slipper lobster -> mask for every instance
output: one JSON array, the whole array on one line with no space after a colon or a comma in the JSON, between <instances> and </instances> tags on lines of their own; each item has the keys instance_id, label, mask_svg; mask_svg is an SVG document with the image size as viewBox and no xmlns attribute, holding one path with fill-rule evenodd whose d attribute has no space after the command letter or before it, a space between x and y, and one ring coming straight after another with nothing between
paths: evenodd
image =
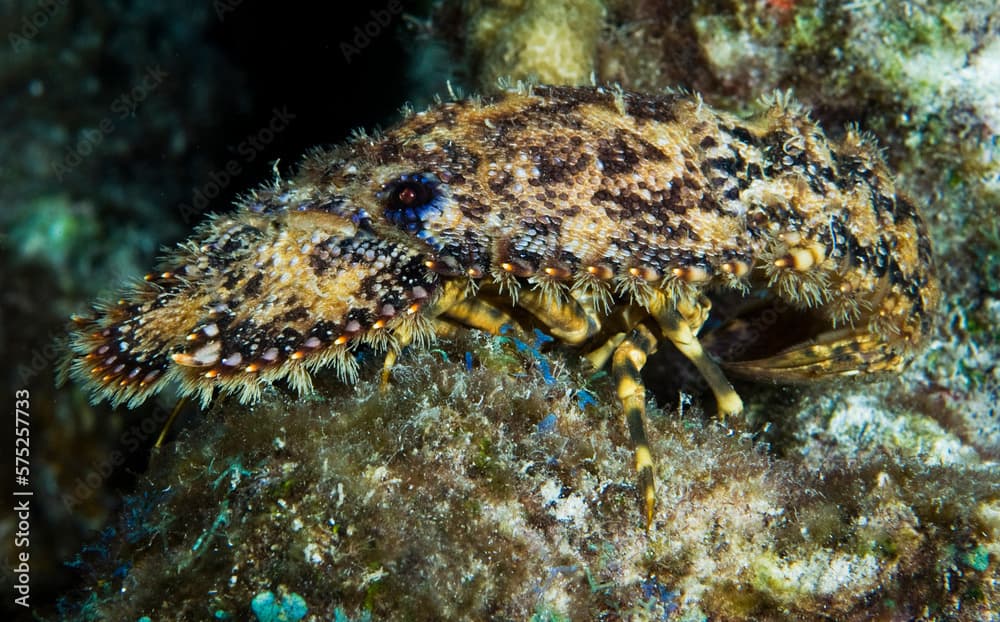
<instances>
[{"instance_id":1,"label":"slipper lobster","mask_svg":"<svg viewBox=\"0 0 1000 622\"><path fill-rule=\"evenodd\" d=\"M900 370L927 336L939 296L927 231L914 205L900 195L874 141L851 126L834 142L788 96L774 95L759 114L748 119L713 110L696 95L679 92L649 95L608 87L521 86L496 96L439 103L422 112L407 111L401 123L378 135L359 133L346 145L310 153L293 176L276 180L244 197L234 213L212 217L164 259L158 271L88 317L75 317L69 372L98 398L135 406L171 381L206 404L217 389L252 402L266 384L282 379L301 392L311 388L311 373L328 367L349 383L359 374L355 351L363 346L385 354L384 379L404 346L419 347L462 326L498 333L507 328L541 327L561 342L578 347L597 369L610 363L634 449L648 526L655 504L653 462L644 431L645 392L640 373L647 359L665 340L692 362L714 393L720 417L740 413L743 404L724 373L782 381ZM697 337L719 292L731 298L781 303L807 318L808 331L792 340L752 348L753 357L717 362Z\"/></svg>"}]
</instances>

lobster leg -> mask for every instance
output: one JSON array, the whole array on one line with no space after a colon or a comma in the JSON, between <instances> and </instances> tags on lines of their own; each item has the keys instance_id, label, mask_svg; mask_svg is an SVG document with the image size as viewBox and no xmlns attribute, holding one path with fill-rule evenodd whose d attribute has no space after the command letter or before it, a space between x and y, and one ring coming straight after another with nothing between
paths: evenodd
<instances>
[{"instance_id":1,"label":"lobster leg","mask_svg":"<svg viewBox=\"0 0 1000 622\"><path fill-rule=\"evenodd\" d=\"M505 325L514 328L518 326L516 322L507 312L480 298L468 298L455 304L444 311L442 316L466 326L487 332L493 335L500 335Z\"/></svg>"},{"instance_id":2,"label":"lobster leg","mask_svg":"<svg viewBox=\"0 0 1000 622\"><path fill-rule=\"evenodd\" d=\"M716 398L720 418L740 413L743 409L742 401L720 368L705 352L692 329L691 321L687 319L677 310L668 304L662 295L654 300L650 307L650 313L658 323L664 336L668 338L674 346L694 364L708 384ZM693 311L687 314L697 316Z\"/></svg>"},{"instance_id":3,"label":"lobster leg","mask_svg":"<svg viewBox=\"0 0 1000 622\"><path fill-rule=\"evenodd\" d=\"M588 313L578 301L568 296L558 298L547 296L536 290L527 290L518 294L517 305L530 313L549 328L553 336L566 343L577 346L600 331L601 325L595 314Z\"/></svg>"},{"instance_id":4,"label":"lobster leg","mask_svg":"<svg viewBox=\"0 0 1000 622\"><path fill-rule=\"evenodd\" d=\"M496 335L501 333L504 326L510 326L515 330L519 330L518 324L507 312L480 298L468 297L467 290L459 281L450 281L445 284L442 294L432 305L427 314L438 329L434 332L440 335L447 332L447 326L458 324L490 333ZM383 389L387 387L390 373L397 360L399 351L410 343L411 338L402 338L398 340L398 347L387 351L382 369L381 384Z\"/></svg>"},{"instance_id":5,"label":"lobster leg","mask_svg":"<svg viewBox=\"0 0 1000 622\"><path fill-rule=\"evenodd\" d=\"M616 384L618 396L623 408L635 454L635 462L643 497L647 529L651 526L655 504L655 489L653 473L653 463L644 428L645 406L645 389L641 377L641 371L646 362L648 356L655 352L657 341L652 332L640 323L630 333L616 348L612 360L612 372Z\"/></svg>"}]
</instances>

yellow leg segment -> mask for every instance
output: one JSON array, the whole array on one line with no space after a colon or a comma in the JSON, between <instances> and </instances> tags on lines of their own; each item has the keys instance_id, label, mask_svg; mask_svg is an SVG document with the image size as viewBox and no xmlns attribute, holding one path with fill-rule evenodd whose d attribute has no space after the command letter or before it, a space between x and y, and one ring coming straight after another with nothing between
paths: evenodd
<instances>
[{"instance_id":1,"label":"yellow leg segment","mask_svg":"<svg viewBox=\"0 0 1000 622\"><path fill-rule=\"evenodd\" d=\"M664 336L668 338L674 346L694 364L706 381L716 397L719 417L723 419L728 416L739 414L743 409L742 401L718 365L704 351L693 330L690 322L676 310L668 307L662 294L653 306L651 305L650 312L659 324ZM697 313L689 310L689 314L697 318Z\"/></svg>"},{"instance_id":2,"label":"yellow leg segment","mask_svg":"<svg viewBox=\"0 0 1000 622\"><path fill-rule=\"evenodd\" d=\"M446 280L442 286L442 291L439 297L434 301L432 305L425 310L425 315L429 318L435 318L460 302L468 298L468 294L467 289L464 284L454 280Z\"/></svg>"},{"instance_id":3,"label":"yellow leg segment","mask_svg":"<svg viewBox=\"0 0 1000 622\"><path fill-rule=\"evenodd\" d=\"M600 346L584 355L584 358L587 359L595 370L600 370L606 365L615 351L624 340L626 336L625 332L620 332L613 335Z\"/></svg>"},{"instance_id":4,"label":"yellow leg segment","mask_svg":"<svg viewBox=\"0 0 1000 622\"><path fill-rule=\"evenodd\" d=\"M443 285L441 294L425 312L433 323L440 323L439 317L448 310L461 304L467 299L467 290L463 283L456 281L446 281ZM386 352L380 379L380 388L383 392L388 388L391 371L397 360L399 352L411 342L413 336L408 333L397 333L397 345L393 348L389 348ZM434 334L441 335L439 331Z\"/></svg>"},{"instance_id":5,"label":"yellow leg segment","mask_svg":"<svg viewBox=\"0 0 1000 622\"><path fill-rule=\"evenodd\" d=\"M591 364L595 370L603 368L610 359L615 350L622 342L630 331L640 322L648 317L648 313L640 307L630 305L621 307L605 320L604 325L608 330L609 335L601 345L584 355Z\"/></svg>"},{"instance_id":6,"label":"yellow leg segment","mask_svg":"<svg viewBox=\"0 0 1000 622\"><path fill-rule=\"evenodd\" d=\"M389 384L389 379L391 371L396 362L398 355L396 349L389 349L386 352L381 374L380 389L382 391L387 391ZM401 348L408 344L400 344Z\"/></svg>"},{"instance_id":7,"label":"yellow leg segment","mask_svg":"<svg viewBox=\"0 0 1000 622\"><path fill-rule=\"evenodd\" d=\"M645 516L647 529L651 526L655 504L655 490L652 455L649 448L644 428L645 402L645 390L641 377L641 370L646 362L647 356L652 354L656 348L656 337L644 326L640 324L616 347L612 361L612 372L616 383L618 396L625 414L631 440L633 444L640 487L643 493Z\"/></svg>"},{"instance_id":8,"label":"yellow leg segment","mask_svg":"<svg viewBox=\"0 0 1000 622\"><path fill-rule=\"evenodd\" d=\"M702 294L697 301L683 300L679 301L676 308L677 312L683 317L690 327L693 334L697 335L708 318L712 307L712 301Z\"/></svg>"},{"instance_id":9,"label":"yellow leg segment","mask_svg":"<svg viewBox=\"0 0 1000 622\"><path fill-rule=\"evenodd\" d=\"M457 336L464 327L455 322L440 316L435 318L431 319L434 333L437 338L452 338Z\"/></svg>"},{"instance_id":10,"label":"yellow leg segment","mask_svg":"<svg viewBox=\"0 0 1000 622\"><path fill-rule=\"evenodd\" d=\"M599 332L600 324L595 314L588 313L576 300L568 296L557 297L547 296L536 290L526 290L518 294L517 305L530 313L547 326L554 337L570 345L578 345Z\"/></svg>"},{"instance_id":11,"label":"yellow leg segment","mask_svg":"<svg viewBox=\"0 0 1000 622\"><path fill-rule=\"evenodd\" d=\"M494 335L500 334L502 328L506 325L514 329L518 327L515 321L508 313L484 300L475 298L467 298L444 310L442 316L448 319L453 320L466 326L487 332Z\"/></svg>"}]
</instances>

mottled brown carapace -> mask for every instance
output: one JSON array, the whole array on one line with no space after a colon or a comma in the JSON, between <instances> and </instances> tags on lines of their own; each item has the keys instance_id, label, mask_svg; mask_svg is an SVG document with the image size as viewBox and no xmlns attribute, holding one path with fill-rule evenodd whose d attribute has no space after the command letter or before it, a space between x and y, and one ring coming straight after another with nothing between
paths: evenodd
<instances>
[{"instance_id":1,"label":"mottled brown carapace","mask_svg":"<svg viewBox=\"0 0 1000 622\"><path fill-rule=\"evenodd\" d=\"M540 325L564 342L580 346L594 365L612 364L629 420L643 469L642 388L637 372L664 337L696 364L716 394L722 414L740 411L741 402L697 337L716 293L761 304L780 301L810 327L807 337L750 360L722 361L727 368L748 376L787 380L900 369L927 334L938 297L928 235L913 204L898 195L874 141L850 127L839 142L830 141L802 109L778 95L750 120L714 110L685 92L650 96L607 87L535 87L513 89L495 98L454 101L406 115L400 124L377 136L360 134L345 146L309 154L294 177L279 180L248 195L234 214L212 218L165 258L158 271L89 318L76 319L71 370L97 397L135 406L169 381L207 402L216 388L252 401L266 383L283 378L302 391L310 388L310 372L329 367L348 381L356 375L358 347L385 352L390 366L401 346L424 343L459 324L494 331Z\"/></svg>"}]
</instances>

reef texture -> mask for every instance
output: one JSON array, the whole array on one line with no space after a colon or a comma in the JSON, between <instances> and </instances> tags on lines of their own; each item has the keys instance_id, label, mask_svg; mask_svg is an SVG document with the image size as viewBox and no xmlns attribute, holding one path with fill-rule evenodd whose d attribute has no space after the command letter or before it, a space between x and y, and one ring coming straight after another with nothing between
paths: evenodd
<instances>
[{"instance_id":1,"label":"reef texture","mask_svg":"<svg viewBox=\"0 0 1000 622\"><path fill-rule=\"evenodd\" d=\"M84 556L99 575L124 577L92 587L78 619L247 619L255 598L296 594L308 608L307 620L352 619L705 619L873 618L985 619L997 596L992 556L1000 550L1000 502L990 466L947 453L959 441L941 428L917 432L927 442L895 453L871 439L883 432L863 429L872 407L862 402L822 402L820 416L849 419L840 439L815 431L836 449L815 464L804 443L787 442L779 459L750 434L728 433L699 408L650 413L650 443L659 461L661 508L648 532L638 512L630 456L609 376L583 374L570 351L539 355L537 344L476 333L435 351L418 351L397 366L387 392L377 389L378 360L369 359L353 389L327 377L317 381L316 396L296 399L283 390L267 389L256 407L217 402L204 423L155 455L148 480L128 502L119 533ZM862 456L845 450L863 442L872 448Z\"/></svg>"},{"instance_id":2,"label":"reef texture","mask_svg":"<svg viewBox=\"0 0 1000 622\"><path fill-rule=\"evenodd\" d=\"M580 2L551 13L528 2L442 3L427 29L450 48L469 90L490 91L499 75L589 85L589 74L642 92L685 85L720 107L739 110L774 88L792 88L830 135L850 121L879 135L900 191L922 208L939 261L944 318L925 335L929 348L904 372L875 383L836 381L814 386L778 387L738 384L747 415L714 425L710 395L681 358L666 351L647 364L649 446L655 455L660 504L648 532L640 515L627 437L609 377L586 371L576 352L522 337L463 336L401 355L385 394L378 392L379 359L364 358L351 388L329 375L317 374L314 393L298 398L281 383L262 387L257 405L215 401L204 422L158 452L147 479L130 498L117 530L89 547L77 564L94 572L66 616L82 619L226 619L462 619L844 619L996 620L999 615L997 557L1000 553L1000 429L996 409L1000 379L1000 231L996 215L1000 185L996 136L1000 105L998 16L994 2L759 2ZM755 317L750 329L770 336L785 330L784 315ZM702 332L706 346L724 352L730 341L711 318ZM555 47L572 75L546 75ZM447 64L417 61L426 72ZM545 35L571 31L579 41ZM540 45L520 45L533 32ZM416 81L438 84L440 73Z\"/></svg>"},{"instance_id":3,"label":"reef texture","mask_svg":"<svg viewBox=\"0 0 1000 622\"><path fill-rule=\"evenodd\" d=\"M528 80L548 84L583 85L588 83L595 71L599 40L607 11L600 0L518 0L511 2L476 1L463 4L461 10L472 15L463 42L470 50L471 74L480 77L475 87L493 90L498 79Z\"/></svg>"}]
</instances>

